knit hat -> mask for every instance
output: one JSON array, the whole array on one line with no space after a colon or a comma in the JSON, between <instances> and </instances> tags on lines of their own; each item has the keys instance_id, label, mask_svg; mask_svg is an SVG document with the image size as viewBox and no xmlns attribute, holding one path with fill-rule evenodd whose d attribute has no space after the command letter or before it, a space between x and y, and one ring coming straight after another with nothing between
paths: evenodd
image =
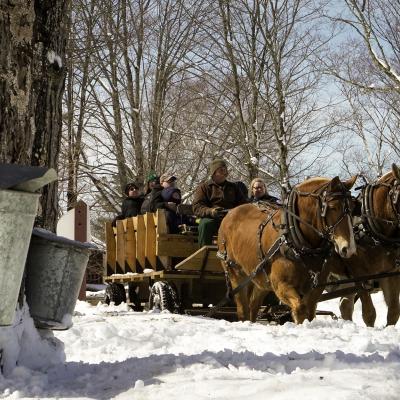
<instances>
[{"instance_id":1,"label":"knit hat","mask_svg":"<svg viewBox=\"0 0 400 400\"><path fill-rule=\"evenodd\" d=\"M154 181L159 179L158 175L154 171L150 171L150 172L147 177L147 182L149 182Z\"/></svg>"},{"instance_id":2,"label":"knit hat","mask_svg":"<svg viewBox=\"0 0 400 400\"><path fill-rule=\"evenodd\" d=\"M227 169L227 164L225 160L221 159L215 159L210 163L209 168L209 172L210 176L213 176L216 170L221 167L226 167Z\"/></svg>"}]
</instances>

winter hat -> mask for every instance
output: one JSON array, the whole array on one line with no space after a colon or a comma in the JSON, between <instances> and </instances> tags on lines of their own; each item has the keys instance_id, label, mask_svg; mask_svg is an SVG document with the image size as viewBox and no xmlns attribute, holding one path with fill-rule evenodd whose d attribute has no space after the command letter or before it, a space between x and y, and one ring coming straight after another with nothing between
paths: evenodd
<instances>
[{"instance_id":1,"label":"winter hat","mask_svg":"<svg viewBox=\"0 0 400 400\"><path fill-rule=\"evenodd\" d=\"M137 183L133 182L129 183L125 186L125 188L124 192L128 197L129 193L129 190L132 188L139 189L139 185Z\"/></svg>"},{"instance_id":2,"label":"winter hat","mask_svg":"<svg viewBox=\"0 0 400 400\"><path fill-rule=\"evenodd\" d=\"M157 176L156 172L152 171L148 174L147 178L147 182L156 181L159 179L158 174Z\"/></svg>"},{"instance_id":3,"label":"winter hat","mask_svg":"<svg viewBox=\"0 0 400 400\"><path fill-rule=\"evenodd\" d=\"M217 169L221 167L226 167L227 169L227 164L225 160L221 159L215 159L210 163L209 168L209 170L210 176L214 176L213 175Z\"/></svg>"}]
</instances>

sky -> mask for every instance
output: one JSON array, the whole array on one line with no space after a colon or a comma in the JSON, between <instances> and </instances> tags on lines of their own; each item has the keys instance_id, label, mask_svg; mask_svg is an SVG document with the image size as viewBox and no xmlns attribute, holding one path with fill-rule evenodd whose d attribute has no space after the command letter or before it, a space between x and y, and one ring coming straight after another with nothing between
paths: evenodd
<instances>
[{"instance_id":1,"label":"sky","mask_svg":"<svg viewBox=\"0 0 400 400\"><path fill-rule=\"evenodd\" d=\"M234 399L308 399L352 399L398 399L400 390L400 325L384 328L386 309L380 292L373 296L378 315L375 329L365 327L361 320L360 305L356 303L354 323L319 315L314 321L301 324L269 325L261 323L235 322L159 312L133 312L124 304L119 306L99 304L95 306L78 301L72 320L73 325L69 330L49 332L44 336L38 335L30 318L25 318L19 366L6 370L6 376L0 376L0 399L172 399L177 400ZM318 309L332 311L339 315L337 298L328 302L320 303Z\"/></svg>"}]
</instances>

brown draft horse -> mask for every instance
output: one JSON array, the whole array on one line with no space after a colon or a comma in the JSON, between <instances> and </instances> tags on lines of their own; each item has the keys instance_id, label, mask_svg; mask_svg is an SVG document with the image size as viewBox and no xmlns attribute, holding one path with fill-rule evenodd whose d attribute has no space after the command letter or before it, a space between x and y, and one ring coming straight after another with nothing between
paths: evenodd
<instances>
[{"instance_id":1,"label":"brown draft horse","mask_svg":"<svg viewBox=\"0 0 400 400\"><path fill-rule=\"evenodd\" d=\"M239 320L256 320L259 309L266 294L273 291L281 301L291 308L293 320L297 323L302 323L307 317L310 321L315 317L316 305L323 289L313 287L313 274L320 274L319 278L325 282L328 272L321 269L324 258L320 255L303 258L295 254L304 251L291 244L291 235L286 233L297 225L297 235L302 237L311 253L324 248L326 244L333 244L336 251L341 257L350 257L356 250L349 207L350 189L356 180L356 176L343 183L338 177L332 179L319 177L307 180L292 189L292 207L268 208L259 207L255 204L242 205L228 212L221 224L218 235L218 246L220 255L224 255L223 267L234 290L247 277L252 275L257 267L265 263L265 267L255 275L249 284L241 289L235 296ZM265 257L277 241L282 242L278 250L270 257ZM289 212L292 217L290 224L286 223L285 213Z\"/></svg>"},{"instance_id":2,"label":"brown draft horse","mask_svg":"<svg viewBox=\"0 0 400 400\"><path fill-rule=\"evenodd\" d=\"M395 271L399 268L400 258L400 172L398 167L393 163L392 170L384 175L374 183L364 186L360 198L361 211L360 215L361 219L360 223L355 225L357 249L357 254L346 260L332 259L333 263L328 267L332 270L334 278L350 278ZM393 276L378 280L388 308L387 315L387 325L395 325L400 315L400 304L399 300L400 290L400 276ZM366 326L375 326L376 312L369 292L359 286L358 294L362 304L362 316ZM346 320L352 320L356 293L341 298L340 307L342 318Z\"/></svg>"}]
</instances>

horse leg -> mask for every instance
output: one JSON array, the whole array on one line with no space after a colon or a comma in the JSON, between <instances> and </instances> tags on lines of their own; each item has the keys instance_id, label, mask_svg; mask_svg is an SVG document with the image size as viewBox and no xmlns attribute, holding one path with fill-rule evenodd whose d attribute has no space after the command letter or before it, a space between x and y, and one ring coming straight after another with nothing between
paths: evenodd
<instances>
[{"instance_id":1,"label":"horse leg","mask_svg":"<svg viewBox=\"0 0 400 400\"><path fill-rule=\"evenodd\" d=\"M374 306L372 300L370 293L366 290L361 290L357 293L359 294L362 307L362 315L364 323L369 327L373 327L376 319L376 311Z\"/></svg>"},{"instance_id":2,"label":"horse leg","mask_svg":"<svg viewBox=\"0 0 400 400\"><path fill-rule=\"evenodd\" d=\"M342 319L350 321L352 321L352 317L354 310L355 293L351 295L348 295L340 298L339 307L341 314Z\"/></svg>"},{"instance_id":3,"label":"horse leg","mask_svg":"<svg viewBox=\"0 0 400 400\"><path fill-rule=\"evenodd\" d=\"M300 324L307 318L307 309L306 305L302 300L299 294L296 289L292 286L290 286L283 282L279 282L275 285L273 285L275 293L280 300L291 308L292 316L295 323Z\"/></svg>"},{"instance_id":4,"label":"horse leg","mask_svg":"<svg viewBox=\"0 0 400 400\"><path fill-rule=\"evenodd\" d=\"M250 296L249 306L250 316L250 321L255 322L256 322L260 308L262 305L265 295L266 295L266 291L257 287L257 286L252 283L252 288Z\"/></svg>"},{"instance_id":5,"label":"horse leg","mask_svg":"<svg viewBox=\"0 0 400 400\"><path fill-rule=\"evenodd\" d=\"M235 294L234 299L236 304L238 320L243 321L250 320L249 303L249 286L242 288L239 292ZM230 276L230 280L232 285L233 290L238 286L245 277L241 274L235 271L231 270Z\"/></svg>"},{"instance_id":6,"label":"horse leg","mask_svg":"<svg viewBox=\"0 0 400 400\"><path fill-rule=\"evenodd\" d=\"M387 315L387 325L395 325L399 319L400 311L399 297L400 287L400 280L396 275L395 277L387 278L381 280L380 283L383 292L384 298L388 308Z\"/></svg>"},{"instance_id":7,"label":"horse leg","mask_svg":"<svg viewBox=\"0 0 400 400\"><path fill-rule=\"evenodd\" d=\"M312 290L305 296L304 301L306 303L307 311L307 318L310 322L311 321L315 318L316 314L317 304L324 289L322 288L318 288Z\"/></svg>"}]
</instances>

